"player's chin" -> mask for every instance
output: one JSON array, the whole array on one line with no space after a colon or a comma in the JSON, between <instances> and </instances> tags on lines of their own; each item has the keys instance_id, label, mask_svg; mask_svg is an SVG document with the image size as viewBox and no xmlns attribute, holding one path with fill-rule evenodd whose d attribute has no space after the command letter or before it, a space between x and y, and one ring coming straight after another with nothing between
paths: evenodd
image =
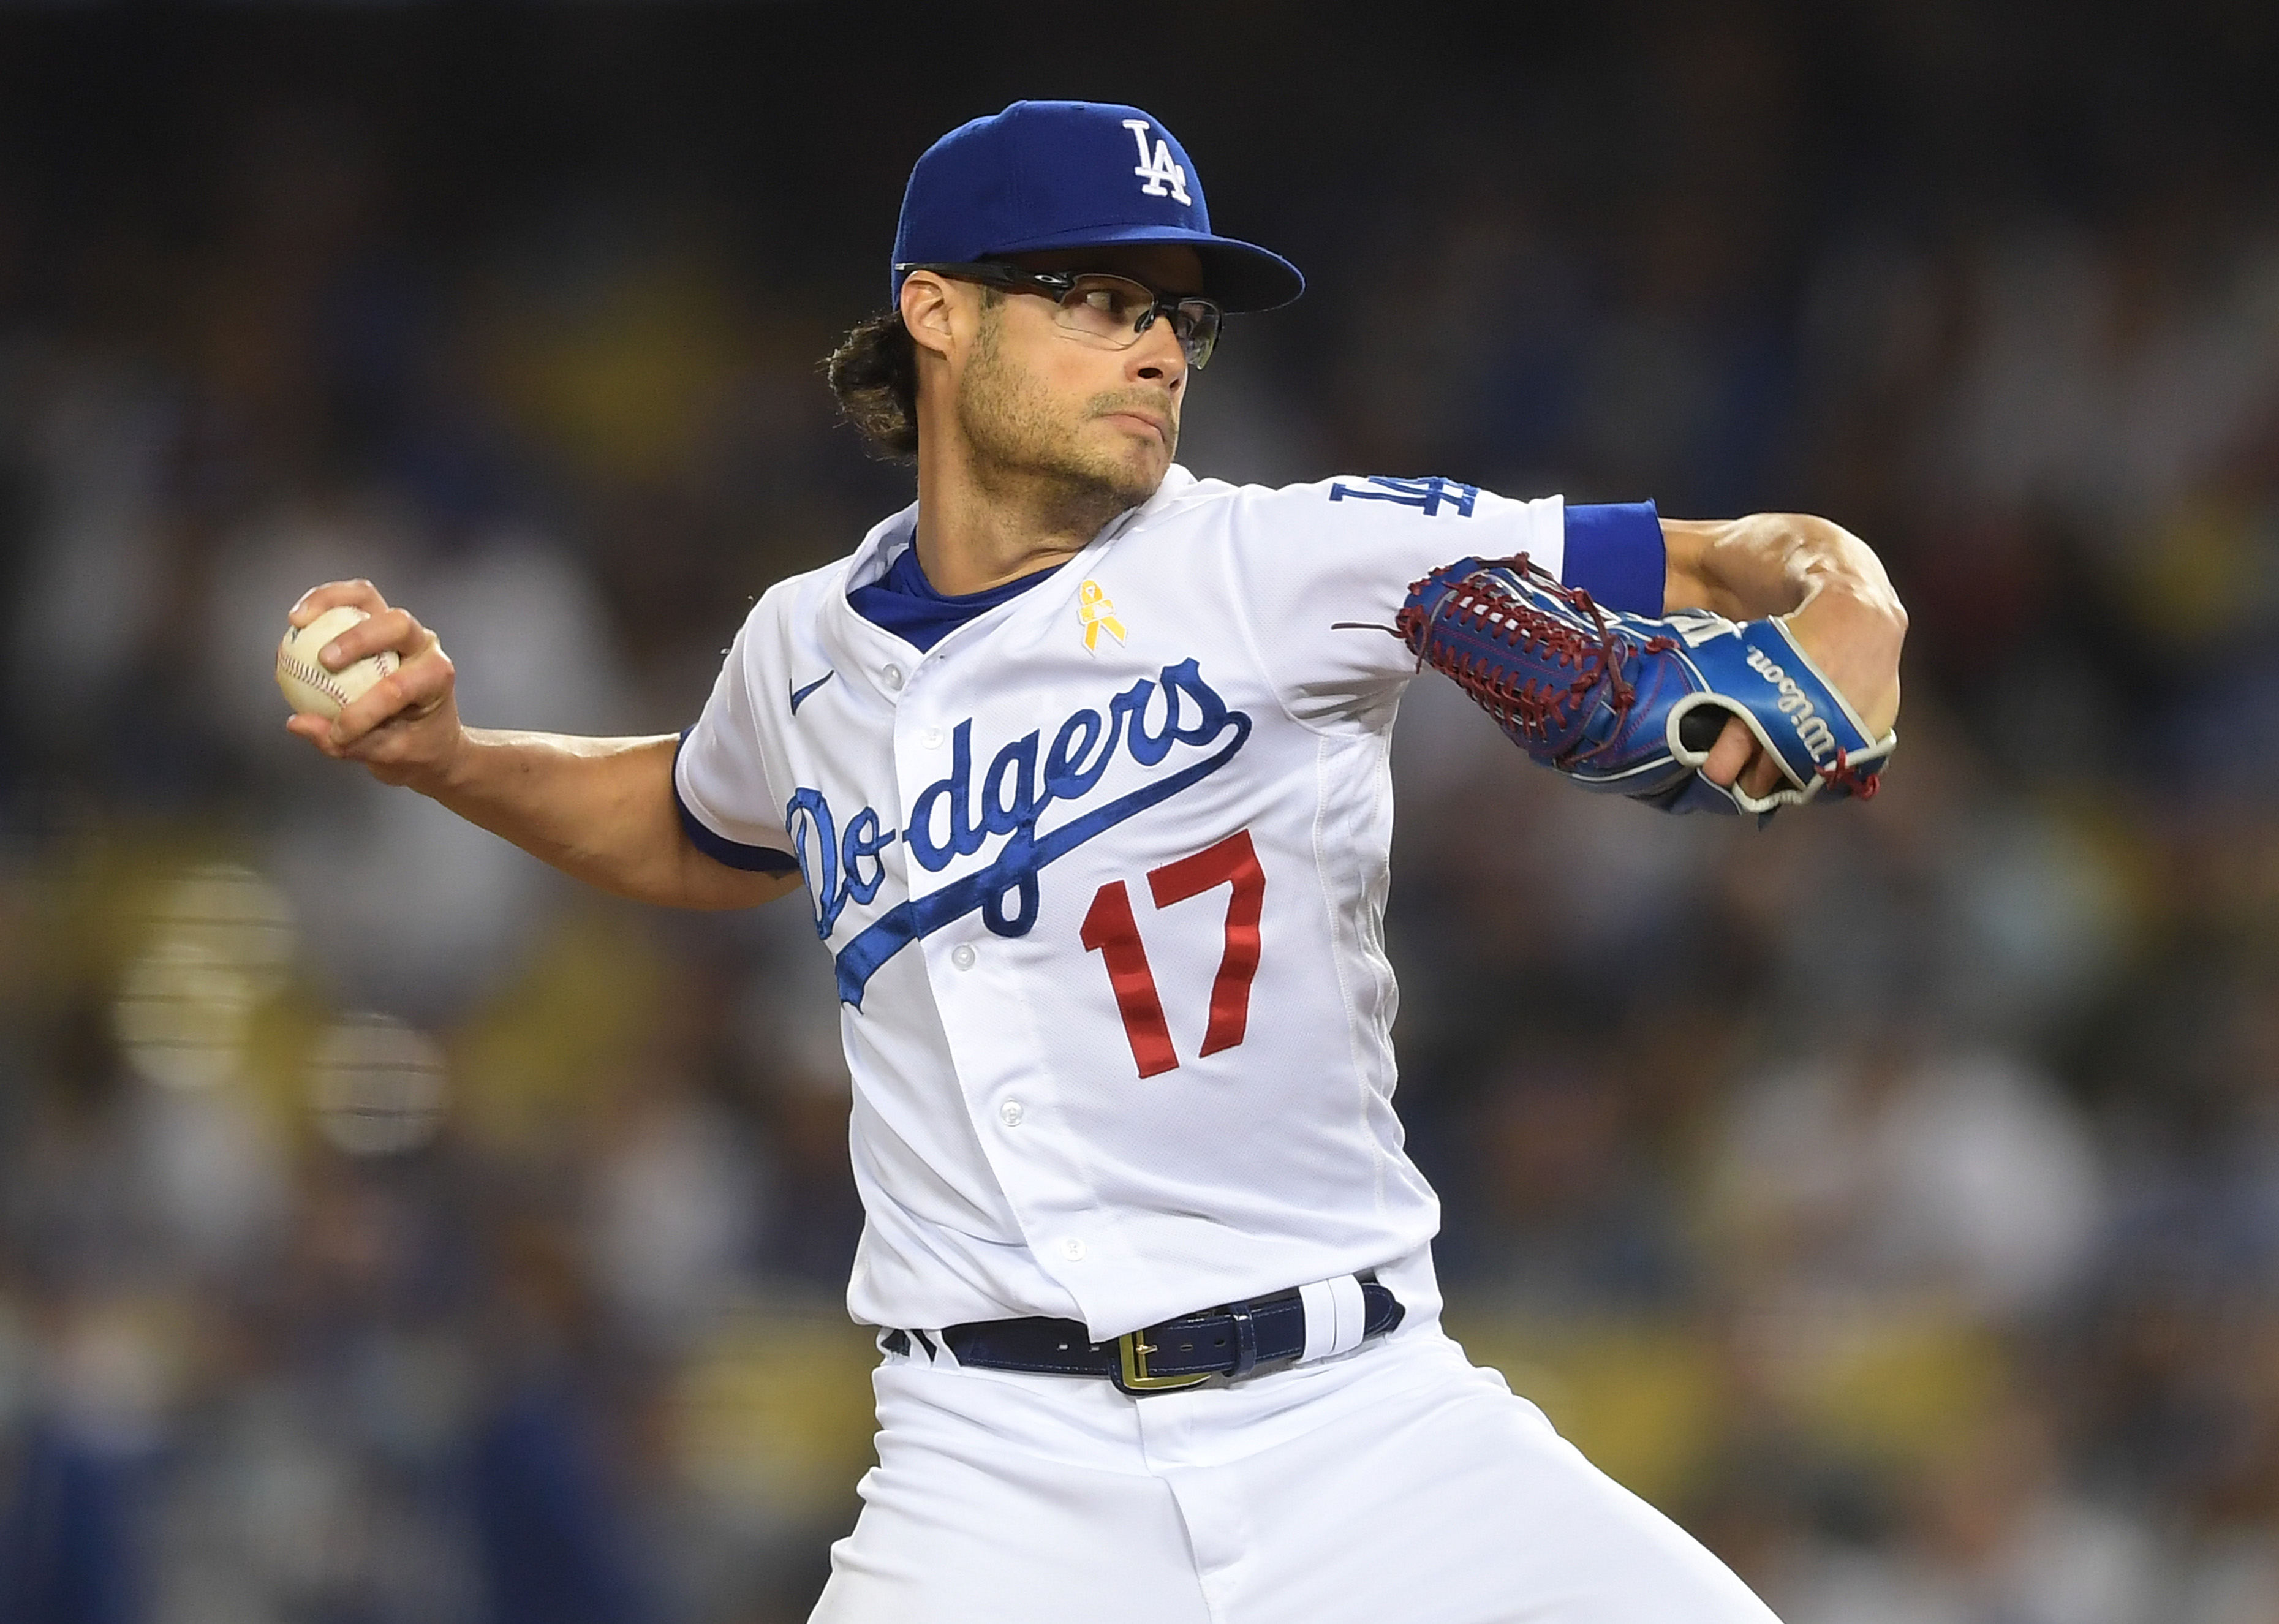
<instances>
[{"instance_id":1,"label":"player's chin","mask_svg":"<svg viewBox=\"0 0 2279 1624\"><path fill-rule=\"evenodd\" d=\"M1164 437L1150 427L1126 427L1127 419L1118 418L1103 421L1107 443L1099 447L1098 471L1104 480L1135 504L1150 497L1164 479L1172 459L1172 448Z\"/></svg>"}]
</instances>

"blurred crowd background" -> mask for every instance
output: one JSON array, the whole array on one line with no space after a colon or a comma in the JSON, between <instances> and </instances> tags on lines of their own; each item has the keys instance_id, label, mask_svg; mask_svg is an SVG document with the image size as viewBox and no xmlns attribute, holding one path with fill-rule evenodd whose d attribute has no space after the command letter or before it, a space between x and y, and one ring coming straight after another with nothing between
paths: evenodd
<instances>
[{"instance_id":1,"label":"blurred crowd background","mask_svg":"<svg viewBox=\"0 0 2279 1624\"><path fill-rule=\"evenodd\" d=\"M1796 1624L2269 1624L2279 1618L2279 11L2259 0L2104 8L1932 0L1337 11L1294 4L965 12L783 4L0 5L0 1621L35 1624L772 1624L803 1618L869 1453L869 1342L840 1302L856 1229L827 962L795 900L740 917L662 917L586 896L504 846L290 740L269 666L286 608L311 583L360 573L442 630L476 721L610 733L685 726L755 594L848 548L910 487L836 423L816 359L882 299L907 165L941 130L1024 94L1137 100L1196 154L1220 227L1284 249L1314 280L1300 307L1235 322L1193 397L1183 461L1236 479L1424 472L1700 516L1794 508L1837 516L1878 546L1913 612L1904 746L1880 800L1750 830L1588 799L1532 770L1444 685L1419 683L1402 718L1392 939L1404 983L1402 1114L1445 1205L1450 1327L1608 1468L1701 1535Z\"/></svg>"}]
</instances>

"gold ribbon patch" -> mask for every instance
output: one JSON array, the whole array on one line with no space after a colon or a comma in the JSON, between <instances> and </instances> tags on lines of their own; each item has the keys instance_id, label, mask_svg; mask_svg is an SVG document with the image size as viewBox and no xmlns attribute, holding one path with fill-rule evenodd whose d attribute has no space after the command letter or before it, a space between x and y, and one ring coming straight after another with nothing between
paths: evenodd
<instances>
[{"instance_id":1,"label":"gold ribbon patch","mask_svg":"<svg viewBox=\"0 0 2279 1624\"><path fill-rule=\"evenodd\" d=\"M1113 602L1095 581L1086 579L1080 586L1079 616L1083 629L1085 645L1088 651L1097 652L1099 633L1104 629L1112 634L1120 645L1126 640L1125 629L1115 614Z\"/></svg>"}]
</instances>

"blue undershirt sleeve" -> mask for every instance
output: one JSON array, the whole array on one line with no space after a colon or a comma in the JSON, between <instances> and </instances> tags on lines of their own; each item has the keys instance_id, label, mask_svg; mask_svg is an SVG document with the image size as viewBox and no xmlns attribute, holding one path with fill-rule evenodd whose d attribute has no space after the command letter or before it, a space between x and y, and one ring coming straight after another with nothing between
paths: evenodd
<instances>
[{"instance_id":1,"label":"blue undershirt sleeve","mask_svg":"<svg viewBox=\"0 0 2279 1624\"><path fill-rule=\"evenodd\" d=\"M1655 505L1651 501L1635 503L1568 505L1564 510L1565 548L1562 578L1568 585L1583 588L1602 605L1621 611L1658 618L1664 611L1666 563L1664 544Z\"/></svg>"}]
</instances>

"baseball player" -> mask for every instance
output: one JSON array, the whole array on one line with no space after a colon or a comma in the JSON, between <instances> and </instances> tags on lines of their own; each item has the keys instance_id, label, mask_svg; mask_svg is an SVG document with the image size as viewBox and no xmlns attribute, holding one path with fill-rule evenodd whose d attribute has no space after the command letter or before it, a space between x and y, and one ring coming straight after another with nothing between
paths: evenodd
<instances>
[{"instance_id":1,"label":"baseball player","mask_svg":"<svg viewBox=\"0 0 2279 1624\"><path fill-rule=\"evenodd\" d=\"M330 668L393 648L402 667L333 723L296 716L292 729L611 892L676 907L744 908L800 891L834 963L853 1092L850 1153L868 1217L848 1287L852 1314L879 1329L879 1458L815 1618L922 1624L1084 1619L1091 1624L1764 1620L1764 1605L1692 1539L1600 1474L1443 1334L1430 1246L1439 1213L1393 1113L1394 985L1381 934L1390 842L1389 736L1400 694L1425 663L1457 671L1523 744L1577 692L1480 670L1435 640L1464 631L1612 676L1622 709L1648 689L1635 661L1709 647L1715 615L1782 631L1780 661L1752 643L1748 668L1799 729L1831 708L1874 739L1895 716L1903 614L1875 556L1838 525L1792 515L1705 524L1501 496L1451 479L1353 476L1276 490L1197 479L1174 463L1182 404L1229 311L1286 303L1303 280L1280 257L1212 232L1193 162L1156 119L1132 106L1024 102L944 136L911 172L892 264L893 309L852 333L831 368L848 415L886 450L916 455L918 498L830 566L778 583L749 613L697 722L681 738L572 739L464 727L436 637L364 581L319 586L292 611L296 624L343 602L372 612L323 652ZM1821 788L1738 712L1687 758L1681 786L1759 806ZM1446 591L1525 577L1574 627L1546 628ZM1442 566L1523 554L1527 563L1479 576ZM1564 766L1604 745L1544 747Z\"/></svg>"}]
</instances>

